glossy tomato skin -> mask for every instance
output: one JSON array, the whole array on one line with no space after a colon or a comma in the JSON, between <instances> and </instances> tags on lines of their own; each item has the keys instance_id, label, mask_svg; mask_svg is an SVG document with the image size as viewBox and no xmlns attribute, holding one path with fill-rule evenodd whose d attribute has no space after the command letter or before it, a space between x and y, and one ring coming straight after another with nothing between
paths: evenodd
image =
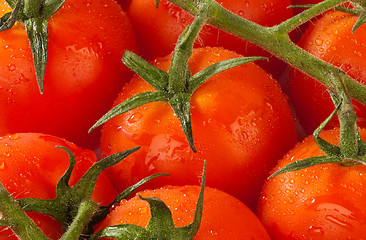
<instances>
[{"instance_id":1,"label":"glossy tomato skin","mask_svg":"<svg viewBox=\"0 0 366 240\"><path fill-rule=\"evenodd\" d=\"M65 147L72 151L76 158L76 164L69 184L74 185L77 181L96 161L96 155L92 150L86 149L82 149L74 144L63 139L49 135L36 133L19 133L17 134L7 135L0 138L0 180L3 185L10 193L16 199L29 197L33 198L50 199L54 198L56 193L56 185L59 179L69 166L70 161L66 152L62 149L55 147L59 146ZM92 200L103 205L109 205L112 200L116 197L117 193L110 181L103 172L97 182L96 188L93 194ZM47 216L36 213L28 213L38 223L39 223L42 229L49 233L52 239L59 239L61 232L60 225L54 220ZM13 239L13 234L10 230L4 231L0 230L0 239Z\"/></svg>"},{"instance_id":2,"label":"glossy tomato skin","mask_svg":"<svg viewBox=\"0 0 366 240\"><path fill-rule=\"evenodd\" d=\"M366 192L364 187L366 183L366 167L362 165L350 167L344 167L334 164L326 164L310 167L305 169L276 176L265 183L259 203L257 214L267 229L273 240L279 239L284 240L304 239L321 240L347 239L351 240L364 239L366 235L366 208L364 202ZM317 146L311 137L307 137L303 142L299 144L284 157L275 168L276 170L294 161L310 157L324 155L324 154ZM320 136L336 145L339 140L339 129L324 131ZM361 135L364 140L366 136L366 130L361 130Z\"/></svg>"},{"instance_id":3,"label":"glossy tomato skin","mask_svg":"<svg viewBox=\"0 0 366 240\"><path fill-rule=\"evenodd\" d=\"M270 240L268 234L259 220L253 212L239 200L224 192L210 188L205 188L203 206L203 211L201 224L198 232L194 239L199 240L213 239L228 240L250 239L257 240ZM168 186L153 190L146 190L139 193L142 197L158 197L168 206L172 213L174 223L176 227L182 227L188 225L192 222L200 190L200 186L187 186L179 187ZM115 207L98 228L98 231L108 226L127 223L146 227L151 216L148 203L136 196L131 199L122 201L119 205Z\"/></svg>"},{"instance_id":4,"label":"glossy tomato skin","mask_svg":"<svg viewBox=\"0 0 366 240\"><path fill-rule=\"evenodd\" d=\"M329 11L308 29L300 41L298 45L313 55L338 67L339 67L356 80L364 84L366 77L366 62L364 56L366 52L366 47L363 43L366 39L366 26L360 26L354 33L350 32L358 17L339 12ZM296 70L292 70L290 76L289 83L289 94L300 122L308 134L315 130L326 117L328 117L333 110L334 106L325 87L315 80ZM354 100L354 107L358 116L358 123L360 127L366 127L366 106ZM338 125L338 121L335 117L330 124L330 127Z\"/></svg>"},{"instance_id":5,"label":"glossy tomato skin","mask_svg":"<svg viewBox=\"0 0 366 240\"><path fill-rule=\"evenodd\" d=\"M161 0L157 9L155 0L132 0L128 2L126 10L136 31L141 50L142 56L149 59L153 59L164 56L171 53L179 36L187 25L193 21L193 16L183 10L172 3L165 0ZM242 17L264 26L273 26L293 16L293 10L286 8L291 4L291 0L251 0L247 1L239 0L223 0L217 2L230 11ZM217 28L212 26L206 25L201 32L195 45L197 47L209 46L214 47L220 46L237 52L244 55L253 56L265 56L270 58L270 63L264 61L258 64L277 77L281 74L285 66L285 64L260 48L242 39Z\"/></svg>"},{"instance_id":6,"label":"glossy tomato skin","mask_svg":"<svg viewBox=\"0 0 366 240\"><path fill-rule=\"evenodd\" d=\"M20 23L11 29L0 33L0 104L0 135L19 132L42 132L65 138L81 146L91 148L97 146L100 134L96 131L91 134L87 133L89 128L108 110L123 83L131 77L132 73L122 64L121 59L125 49L137 52L137 45L133 29L126 14L117 3L111 0L68 0L58 12L48 20L49 30L49 46L48 59L44 82L44 94L41 96L36 82L32 56L24 25ZM2 15L9 10L5 0L0 0L0 11Z\"/></svg>"},{"instance_id":7,"label":"glossy tomato skin","mask_svg":"<svg viewBox=\"0 0 366 240\"><path fill-rule=\"evenodd\" d=\"M254 63L250 63L228 70L213 77L209 80L194 93L191 100L191 112L194 143L197 149L195 154L190 148L178 120L169 105L163 102L150 103L116 117L106 123L102 128L101 149L102 155L106 156L141 145L141 149L115 166L109 169L109 174L119 190L123 189L133 184L141 179L154 173L169 173L170 177L162 177L151 181L146 186L153 188L170 184L179 185L195 185L199 182L204 160L207 160L207 185L223 190L245 202L249 207L254 207L263 181L267 173L275 164L295 143L297 139L293 118L288 105L287 99L282 92L277 82ZM233 52L220 48L202 48L195 50L189 63L192 74L216 62L241 56ZM127 98L144 91L153 91L152 87L138 77L134 77L123 89L113 105L118 104ZM166 71L170 64L171 55L157 60L156 66Z\"/></svg>"}]
</instances>

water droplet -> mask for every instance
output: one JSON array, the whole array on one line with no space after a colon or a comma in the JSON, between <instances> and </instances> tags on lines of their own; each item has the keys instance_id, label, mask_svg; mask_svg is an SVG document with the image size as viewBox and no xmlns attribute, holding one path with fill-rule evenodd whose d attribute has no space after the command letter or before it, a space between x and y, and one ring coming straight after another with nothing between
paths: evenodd
<instances>
[{"instance_id":1,"label":"water droplet","mask_svg":"<svg viewBox=\"0 0 366 240\"><path fill-rule=\"evenodd\" d=\"M5 162L3 161L4 162L0 162L0 170L3 170L5 167Z\"/></svg>"},{"instance_id":2,"label":"water droplet","mask_svg":"<svg viewBox=\"0 0 366 240\"><path fill-rule=\"evenodd\" d=\"M135 123L140 120L143 116L141 113L137 112L137 113L132 114L128 119L127 121L131 124Z\"/></svg>"},{"instance_id":3,"label":"water droplet","mask_svg":"<svg viewBox=\"0 0 366 240\"><path fill-rule=\"evenodd\" d=\"M315 44L318 46L322 45L323 44L323 40L318 38L318 39L315 40Z\"/></svg>"},{"instance_id":4,"label":"water droplet","mask_svg":"<svg viewBox=\"0 0 366 240\"><path fill-rule=\"evenodd\" d=\"M9 134L9 139L14 140L18 139L19 137L19 135L15 134L11 134L10 136Z\"/></svg>"},{"instance_id":5,"label":"water droplet","mask_svg":"<svg viewBox=\"0 0 366 240\"><path fill-rule=\"evenodd\" d=\"M15 71L16 67L14 64L8 64L8 70L12 72Z\"/></svg>"},{"instance_id":6,"label":"water droplet","mask_svg":"<svg viewBox=\"0 0 366 240\"><path fill-rule=\"evenodd\" d=\"M320 227L310 226L308 231L310 236L318 235L320 236L324 235L324 230Z\"/></svg>"}]
</instances>

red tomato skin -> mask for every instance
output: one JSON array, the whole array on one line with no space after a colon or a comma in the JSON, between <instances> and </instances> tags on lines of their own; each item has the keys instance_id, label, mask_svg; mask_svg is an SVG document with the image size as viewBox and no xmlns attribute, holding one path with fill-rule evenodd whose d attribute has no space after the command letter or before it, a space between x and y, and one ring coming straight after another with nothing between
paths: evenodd
<instances>
[{"instance_id":1,"label":"red tomato skin","mask_svg":"<svg viewBox=\"0 0 366 240\"><path fill-rule=\"evenodd\" d=\"M262 191L262 195L259 202L257 214L267 229L272 239L291 240L297 239L328 240L341 239L354 240L365 239L366 233L366 208L364 203L366 192L364 187L366 183L365 173L366 167L362 165L350 167L344 167L334 164L324 164L293 172L286 173L275 177L267 181L264 186ZM274 170L276 170L294 161L324 154L316 145L311 136L309 136L288 153L279 163ZM339 128L322 132L321 136L335 145L339 140ZM362 129L360 134L364 140L366 136L366 130Z\"/></svg>"},{"instance_id":2,"label":"red tomato skin","mask_svg":"<svg viewBox=\"0 0 366 240\"><path fill-rule=\"evenodd\" d=\"M123 54L126 49L137 52L138 50L134 31L126 14L116 2L109 0L68 0L57 13L48 20L49 36L48 61L44 81L44 95L40 94L36 81L32 55L24 26L20 23L11 29L0 33L0 103L0 135L21 132L42 132L65 138L84 147L92 148L98 145L100 134L98 130L88 135L88 129L107 111L123 84L132 76L132 72L122 64L121 59ZM0 1L0 12L4 12L8 7L4 0Z\"/></svg>"},{"instance_id":3,"label":"red tomato skin","mask_svg":"<svg viewBox=\"0 0 366 240\"><path fill-rule=\"evenodd\" d=\"M197 153L191 150L181 128L180 123L167 103L160 102L150 103L116 117L106 123L102 128L101 149L103 157L137 146L142 146L137 152L129 156L120 163L107 170L117 189L121 190L145 177L155 173L169 173L170 177L162 177L151 181L144 186L151 188L159 187L170 184L177 185L197 185L200 179L204 160L207 160L207 185L227 192L243 201L247 206L254 207L262 184L268 172L284 154L297 142L297 138L293 118L288 105L287 99L282 92L277 82L254 63L249 63L242 66L228 70L213 77L197 90L193 95L191 101L191 112L193 135ZM241 56L233 52L220 48L203 48L194 50L190 63L190 68L193 74L216 62L231 58ZM135 77L125 86L114 104L114 106L131 96L141 92L153 90L148 84L139 77ZM156 66L167 71L170 64L170 56L157 60ZM271 151L266 150L270 147Z\"/></svg>"},{"instance_id":4,"label":"red tomato skin","mask_svg":"<svg viewBox=\"0 0 366 240\"><path fill-rule=\"evenodd\" d=\"M366 39L366 26L361 26L353 33L350 32L357 18L356 16L348 15L344 13L329 11L308 29L300 41L298 45L313 55L340 68L352 77L363 84L365 83L366 75L366 62L363 56L366 52L366 47L363 43ZM289 94L300 122L308 134L311 134L330 114L335 108L325 87L320 83L314 79L296 70L292 69L290 73L289 83ZM358 116L358 125L361 127L366 127L366 107L359 102L353 101L355 110ZM339 125L337 118L335 117L328 127L333 127Z\"/></svg>"},{"instance_id":5,"label":"red tomato skin","mask_svg":"<svg viewBox=\"0 0 366 240\"><path fill-rule=\"evenodd\" d=\"M173 50L179 36L187 25L193 21L193 16L183 10L172 3L165 0L160 1L159 8L156 8L156 0L131 0L127 6L126 10L136 30L142 56L148 59L153 59L170 54ZM280 76L286 64L272 55L251 43L238 37L212 26L206 25L202 30L194 47L202 47L206 46L217 47L223 47L247 56L265 56L271 59L269 63L265 61L257 63L269 72L273 74L276 78ZM291 4L291 0L251 0L247 1L237 0L223 0L217 2L230 11L242 17L264 26L273 26L293 16L293 9L286 8Z\"/></svg>"},{"instance_id":6,"label":"red tomato skin","mask_svg":"<svg viewBox=\"0 0 366 240\"><path fill-rule=\"evenodd\" d=\"M3 185L10 193L16 199L29 197L33 198L50 199L54 198L56 193L56 185L59 179L69 166L70 161L66 151L55 146L61 146L65 147L72 151L76 158L76 164L69 183L72 187L81 177L96 161L96 155L92 150L86 149L82 149L74 144L63 139L49 135L36 133L19 133L17 134L7 135L0 138L0 180ZM102 173L98 179L96 187L92 197L92 200L103 205L109 205L112 200L116 197L117 193L106 174ZM52 239L59 239L61 232L60 225L54 220L47 216L36 213L29 213L36 222L40 223L41 228L48 232L52 236ZM12 233L9 229L8 231L0 231L0 239L11 239Z\"/></svg>"},{"instance_id":7,"label":"red tomato skin","mask_svg":"<svg viewBox=\"0 0 366 240\"><path fill-rule=\"evenodd\" d=\"M203 207L203 213L200 228L194 239L199 240L215 239L226 240L246 239L269 240L268 234L259 220L251 210L239 200L224 192L210 188L205 188ZM153 190L146 190L139 193L144 197L157 197L163 200L172 212L173 220L176 227L183 227L193 222L193 218L200 190L200 186L189 186L177 187L167 186L162 188ZM98 231L108 226L127 223L146 227L151 216L149 205L137 196L131 199L122 201L119 205L114 208L111 212L101 223L97 230Z\"/></svg>"}]
</instances>

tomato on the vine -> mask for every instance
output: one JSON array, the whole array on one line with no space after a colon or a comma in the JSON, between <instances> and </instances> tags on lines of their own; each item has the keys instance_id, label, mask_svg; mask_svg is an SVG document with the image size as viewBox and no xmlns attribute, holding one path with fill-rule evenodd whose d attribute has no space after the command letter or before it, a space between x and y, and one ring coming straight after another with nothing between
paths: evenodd
<instances>
[{"instance_id":1,"label":"tomato on the vine","mask_svg":"<svg viewBox=\"0 0 366 240\"><path fill-rule=\"evenodd\" d=\"M96 131L88 136L88 130L99 117L105 112L113 101L121 87L132 75L131 71L120 62L125 50L137 51L137 44L134 31L126 14L117 3L111 0L68 0L48 21L48 58L44 81L44 94L41 95L37 85L32 55L29 42L24 25L20 22L9 30L0 33L0 135L19 132L42 132L65 138L84 147L95 147L98 143L100 134ZM11 10L5 0L0 0L0 14L3 15Z\"/></svg>"},{"instance_id":2,"label":"tomato on the vine","mask_svg":"<svg viewBox=\"0 0 366 240\"><path fill-rule=\"evenodd\" d=\"M74 144L63 139L49 135L34 133L16 133L18 134L7 135L0 138L0 182L14 198L30 198L51 199L55 197L56 193L56 186L58 181L67 169L70 163L69 157L65 150L55 147L60 146L68 148L76 157L76 164L69 183L72 187L81 177L96 161L96 155L92 150L86 149L82 149ZM91 199L97 203L108 205L115 198L117 194L106 174L102 173L99 177ZM52 239L58 239L61 234L61 225L55 220L43 214L30 212L29 214ZM6 230L0 229L0 239L17 239L10 230Z\"/></svg>"},{"instance_id":3,"label":"tomato on the vine","mask_svg":"<svg viewBox=\"0 0 366 240\"><path fill-rule=\"evenodd\" d=\"M303 239L305 235L307 239L319 240L348 239L364 239L366 232L366 207L364 203L366 195L365 187L366 181L366 166L361 164L356 166L346 167L336 164L323 164L314 166L297 171L289 172L276 176L265 183L259 203L257 214L274 240ZM310 136L288 153L279 163L274 170L277 170L286 165L292 162L306 158L325 155L316 144L311 136ZM323 131L319 136L333 144L338 144L339 140L339 129ZM366 130L362 129L360 133L364 141L366 137Z\"/></svg>"},{"instance_id":4,"label":"tomato on the vine","mask_svg":"<svg viewBox=\"0 0 366 240\"><path fill-rule=\"evenodd\" d=\"M200 227L194 239L201 239L205 240L210 239L218 239L222 240L226 239L235 240L243 239L270 240L268 234L255 214L246 206L242 202L226 193L216 189L208 188L204 189L203 212ZM172 213L174 223L176 227L181 227L189 225L193 219L200 190L199 186L185 186L179 187L168 186L153 190L146 190L138 193L143 197L156 197L164 201ZM150 212L150 208L147 202L136 196L128 200L123 200L119 205L115 206L111 212L101 223L97 230L98 231L108 226L126 223L146 227L151 216Z\"/></svg>"},{"instance_id":5,"label":"tomato on the vine","mask_svg":"<svg viewBox=\"0 0 366 240\"><path fill-rule=\"evenodd\" d=\"M366 25L360 27L352 34L352 28L358 17L341 12L329 11L322 16L318 21L310 25L309 29L305 32L298 45L315 56L340 68L356 80L364 84L366 77L366 61L364 57L366 53L366 46L363 44L366 39ZM300 122L308 134L315 130L319 125L323 121L328 117L333 110L334 106L328 93L323 85L314 79L299 71L293 69L290 74L289 83L289 94ZM358 117L358 124L361 128L366 126L366 106L357 101L354 101L354 107ZM329 125L331 127L339 124L336 117Z\"/></svg>"},{"instance_id":6,"label":"tomato on the vine","mask_svg":"<svg viewBox=\"0 0 366 240\"><path fill-rule=\"evenodd\" d=\"M146 186L152 188L165 185L196 185L199 181L203 162L207 159L207 185L227 192L243 201L250 207L254 207L262 184L268 171L275 165L277 160L297 142L297 137L293 117L286 98L276 80L254 63L249 63L222 72L212 77L193 93L191 100L191 117L194 143L197 149L197 154L192 151L184 134L179 121L168 103L164 102L149 103L114 118L107 122L102 128L101 149L103 157L138 146L142 146L140 150L129 156L120 163L106 170L120 191L139 180L154 173L169 173L170 176L152 180ZM193 74L217 62L233 58L240 57L240 55L222 48L200 48L194 50L188 65ZM118 104L138 93L155 90L137 75L124 86L114 105ZM157 67L166 70L170 67L171 55L166 57L158 59L155 63Z\"/></svg>"},{"instance_id":7,"label":"tomato on the vine","mask_svg":"<svg viewBox=\"0 0 366 240\"><path fill-rule=\"evenodd\" d=\"M193 21L193 16L183 10L167 0L161 0L157 9L155 0L130 0L127 4L126 10L136 31L141 50L142 56L149 59L153 59L164 56L171 53L179 36L187 25ZM293 16L293 10L286 7L291 5L291 0L249 0L245 1L241 0L223 0L218 1L223 7L236 14L242 17L264 26L272 26L280 23ZM268 71L278 77L283 71L285 64L267 52L243 39L228 33L215 27L207 25L203 28L195 45L197 47L209 46L214 47L220 46L237 52L246 56L265 56L270 58L270 62L264 62L258 63Z\"/></svg>"}]
</instances>

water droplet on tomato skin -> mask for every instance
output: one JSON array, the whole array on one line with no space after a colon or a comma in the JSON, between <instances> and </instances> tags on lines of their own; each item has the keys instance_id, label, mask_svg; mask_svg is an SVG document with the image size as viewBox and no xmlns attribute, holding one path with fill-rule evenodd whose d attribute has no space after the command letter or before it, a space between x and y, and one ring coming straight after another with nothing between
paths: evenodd
<instances>
[{"instance_id":1,"label":"water droplet on tomato skin","mask_svg":"<svg viewBox=\"0 0 366 240\"><path fill-rule=\"evenodd\" d=\"M325 234L323 228L320 227L310 226L308 232L310 237L311 236L323 236Z\"/></svg>"},{"instance_id":2,"label":"water droplet on tomato skin","mask_svg":"<svg viewBox=\"0 0 366 240\"><path fill-rule=\"evenodd\" d=\"M4 170L5 166L5 162L3 161L1 162L0 163L0 170Z\"/></svg>"}]
</instances>

